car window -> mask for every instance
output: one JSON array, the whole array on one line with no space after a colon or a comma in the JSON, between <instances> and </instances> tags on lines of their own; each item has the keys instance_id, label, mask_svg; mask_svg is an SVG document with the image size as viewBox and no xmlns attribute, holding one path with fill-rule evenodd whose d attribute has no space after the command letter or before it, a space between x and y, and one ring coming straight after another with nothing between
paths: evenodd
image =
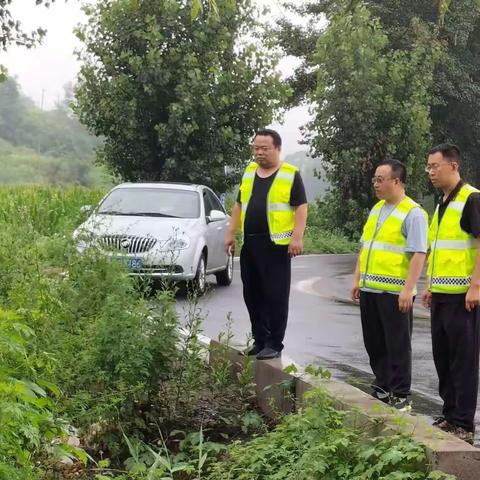
<instances>
[{"instance_id":1,"label":"car window","mask_svg":"<svg viewBox=\"0 0 480 480\"><path fill-rule=\"evenodd\" d=\"M212 205L212 209L221 211L221 212L225 213L224 207L223 206L215 194L209 190L207 190L207 194L209 198L210 204Z\"/></svg>"},{"instance_id":2,"label":"car window","mask_svg":"<svg viewBox=\"0 0 480 480\"><path fill-rule=\"evenodd\" d=\"M197 192L187 190L163 188L117 188L110 193L98 207L97 213L115 215L154 216L162 217L185 218L198 218L200 214L200 209L199 196Z\"/></svg>"},{"instance_id":3,"label":"car window","mask_svg":"<svg viewBox=\"0 0 480 480\"><path fill-rule=\"evenodd\" d=\"M214 207L211 200L211 195L209 195L209 191L205 189L203 191L203 197L205 209L205 216L209 216L212 209L214 209Z\"/></svg>"},{"instance_id":4,"label":"car window","mask_svg":"<svg viewBox=\"0 0 480 480\"><path fill-rule=\"evenodd\" d=\"M204 190L205 207L208 203L209 208L208 212L206 215L208 216L212 210L219 210L224 213L225 213L225 208L224 210L223 206L214 193L210 190ZM204 211L207 211L206 207Z\"/></svg>"}]
</instances>

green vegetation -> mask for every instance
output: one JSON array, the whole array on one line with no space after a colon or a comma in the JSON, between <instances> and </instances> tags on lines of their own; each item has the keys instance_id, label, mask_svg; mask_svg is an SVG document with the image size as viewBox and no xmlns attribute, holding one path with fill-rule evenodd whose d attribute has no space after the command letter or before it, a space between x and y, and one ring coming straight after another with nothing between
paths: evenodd
<instances>
[{"instance_id":1,"label":"green vegetation","mask_svg":"<svg viewBox=\"0 0 480 480\"><path fill-rule=\"evenodd\" d=\"M67 469L66 465L57 465L57 459L75 457L86 460L85 454L66 444L69 435L75 434L94 461L108 457L113 470L133 467L131 445L140 445L144 454L162 437L173 453L181 440L182 452L194 450L197 440L191 436L202 430L206 449L210 448L209 438L217 440L262 429L263 421L252 421L250 374L234 385L220 353L218 363L207 369L203 359L204 350L197 340L201 325L200 313L193 296L183 322L190 334L180 338L174 293L169 290L152 291L149 285L132 279L118 262L113 262L94 250L79 256L71 239L72 232L82 219L79 206L97 202L103 192L80 188L33 188L17 187L0 189L0 263L0 418L2 425L0 436L0 478L34 479L53 469Z\"/></svg>"},{"instance_id":2,"label":"green vegetation","mask_svg":"<svg viewBox=\"0 0 480 480\"><path fill-rule=\"evenodd\" d=\"M237 183L246 162L251 158L251 137L256 130L271 123L273 116L283 105L287 89L274 69L277 59L268 43L260 40L257 19L260 12L251 0L217 0L218 15L203 13L192 21L189 2L154 0L147 2L128 2L113 0L103 0L86 9L89 17L88 23L78 31L78 37L84 44L83 63L76 92L75 110L80 120L95 135L104 137L104 143L98 153L100 160L127 181L160 180L183 181L206 184L220 192Z\"/></svg>"},{"instance_id":3,"label":"green vegetation","mask_svg":"<svg viewBox=\"0 0 480 480\"><path fill-rule=\"evenodd\" d=\"M210 352L216 360L207 367L203 359L205 350L198 341L202 318L195 297L191 297L185 318L188 335L179 336L179 322L174 306L175 298L171 291L151 292L149 285L132 280L120 265L92 251L78 256L70 238L74 228L82 219L80 205L96 203L103 192L81 188L15 188L0 189L0 225L4 234L0 238L0 422L0 479L28 480L80 478L86 480L140 480L153 479L190 480L295 479L320 478L327 473L332 480L357 480L365 478L436 480L452 478L438 473L428 474L424 449L404 436L377 440L344 424L344 414L336 411L326 396L318 391L307 409L283 418L274 431L254 407L252 361L234 378L223 345ZM231 338L228 320L222 342L227 345ZM82 448L74 447L76 437Z\"/></svg>"},{"instance_id":4,"label":"green vegetation","mask_svg":"<svg viewBox=\"0 0 480 480\"><path fill-rule=\"evenodd\" d=\"M72 114L69 107L72 96L72 86L66 86L64 99L58 103L55 109L45 112L35 106L32 100L22 94L16 80L12 78L0 84L0 184L26 184L63 185L74 184L86 186L108 185L112 181L106 173L105 169L93 165L94 151L99 142L96 138L91 136Z\"/></svg>"},{"instance_id":5,"label":"green vegetation","mask_svg":"<svg viewBox=\"0 0 480 480\"><path fill-rule=\"evenodd\" d=\"M359 5L350 15L332 15L327 31L320 39L316 51L319 70L316 89L313 95L316 107L314 120L309 125L308 138L316 157L329 159L325 166L326 177L332 184L332 191L325 200L332 226L342 230L349 236L354 236L360 231L365 217L376 199L370 182L374 170L380 161L387 157L398 157L406 162L410 174L408 187L411 194L417 198L427 184L424 172L424 154L430 146L430 120L428 107L434 66L438 56L426 32L418 24L418 38L415 47L409 51L394 51L390 49L388 36L379 21L374 19L366 7ZM349 108L342 108L347 103Z\"/></svg>"},{"instance_id":6,"label":"green vegetation","mask_svg":"<svg viewBox=\"0 0 480 480\"><path fill-rule=\"evenodd\" d=\"M322 175L330 184L331 190L324 200L330 225L352 238L357 238L362 224L375 199L369 180L379 162L389 157L395 157L405 162L409 169L408 193L420 202L431 193L426 177L421 167L425 162L425 154L429 146L446 141L458 144L464 153L463 176L476 185L480 180L477 158L479 137L476 133L479 121L480 101L479 65L480 27L480 3L476 0L405 0L399 5L398 0L314 0L286 6L305 19L301 24L285 16L277 30L277 37L286 54L298 57L300 64L288 82L295 94L291 97L292 105L313 101L313 121L305 127L306 140L313 155L321 160L324 171ZM325 15L330 22L323 28Z\"/></svg>"},{"instance_id":7,"label":"green vegetation","mask_svg":"<svg viewBox=\"0 0 480 480\"><path fill-rule=\"evenodd\" d=\"M209 480L308 480L312 479L351 480L381 479L388 480L451 480L455 478L438 472L428 472L425 449L407 437L397 435L386 438L372 438L371 432L350 426L344 423L346 413L335 410L331 400L321 391L315 391L310 396L309 405L299 413L285 417L278 427L272 432L246 443L239 442L232 445L223 459L212 466Z\"/></svg>"}]
</instances>

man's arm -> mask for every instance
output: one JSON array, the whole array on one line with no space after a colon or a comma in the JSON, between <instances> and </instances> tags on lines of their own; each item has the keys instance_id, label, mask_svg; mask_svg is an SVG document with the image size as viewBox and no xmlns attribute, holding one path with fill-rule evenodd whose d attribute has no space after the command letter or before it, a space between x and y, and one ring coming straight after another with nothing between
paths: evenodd
<instances>
[{"instance_id":1,"label":"man's arm","mask_svg":"<svg viewBox=\"0 0 480 480\"><path fill-rule=\"evenodd\" d=\"M358 256L354 273L353 275L351 291L351 299L355 301L359 299L360 297L360 259L362 249L361 249Z\"/></svg>"},{"instance_id":2,"label":"man's arm","mask_svg":"<svg viewBox=\"0 0 480 480\"><path fill-rule=\"evenodd\" d=\"M227 254L233 253L235 245L235 232L240 228L241 210L241 205L239 202L235 202L231 215L231 219L228 227L226 232L225 241L225 250Z\"/></svg>"},{"instance_id":3,"label":"man's arm","mask_svg":"<svg viewBox=\"0 0 480 480\"><path fill-rule=\"evenodd\" d=\"M400 293L399 298L399 308L401 312L406 313L412 308L413 304L414 289L420 277L424 264L426 256L426 253L422 252L415 252L410 260L409 270L405 286Z\"/></svg>"},{"instance_id":4,"label":"man's arm","mask_svg":"<svg viewBox=\"0 0 480 480\"><path fill-rule=\"evenodd\" d=\"M428 227L426 215L420 208L414 208L408 215L404 222L405 232L402 226L402 233L406 234L406 242L407 240L406 252L412 254L409 264L409 269L405 286L401 291L399 297L399 310L404 313L408 312L413 307L414 293L415 286L419 279L422 271L425 260L428 247Z\"/></svg>"},{"instance_id":5,"label":"man's arm","mask_svg":"<svg viewBox=\"0 0 480 480\"><path fill-rule=\"evenodd\" d=\"M290 256L294 257L303 253L303 240L306 227L308 211L308 204L306 203L295 207L295 221L294 228L291 241L289 245L288 251Z\"/></svg>"},{"instance_id":6,"label":"man's arm","mask_svg":"<svg viewBox=\"0 0 480 480\"><path fill-rule=\"evenodd\" d=\"M307 220L308 206L305 188L300 173L296 171L291 191L290 204L295 209L295 219L294 228L291 241L287 250L292 258L303 253L303 241Z\"/></svg>"},{"instance_id":7,"label":"man's arm","mask_svg":"<svg viewBox=\"0 0 480 480\"><path fill-rule=\"evenodd\" d=\"M471 234L477 239L477 248L480 248L480 194L476 193L472 193L467 200L461 219L460 224L462 229ZM474 270L472 276L470 287L466 294L465 303L465 307L467 311L470 311L480 304L480 255L477 253Z\"/></svg>"},{"instance_id":8,"label":"man's arm","mask_svg":"<svg viewBox=\"0 0 480 480\"><path fill-rule=\"evenodd\" d=\"M427 275L426 279L425 286L422 297L422 302L425 308L430 308L431 304L432 294L429 287L430 283L430 279Z\"/></svg>"},{"instance_id":9,"label":"man's arm","mask_svg":"<svg viewBox=\"0 0 480 480\"><path fill-rule=\"evenodd\" d=\"M472 275L471 283L466 295L465 302L465 307L467 311L471 311L480 304L480 257L479 250L477 250L477 254L475 264L474 271ZM477 248L480 249L480 239L476 239L477 244Z\"/></svg>"}]
</instances>

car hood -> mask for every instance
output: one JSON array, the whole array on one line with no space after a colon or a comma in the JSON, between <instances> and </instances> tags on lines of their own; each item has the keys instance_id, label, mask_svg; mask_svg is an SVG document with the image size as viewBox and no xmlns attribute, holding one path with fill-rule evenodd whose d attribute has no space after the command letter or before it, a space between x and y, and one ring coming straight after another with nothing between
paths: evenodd
<instances>
[{"instance_id":1,"label":"car hood","mask_svg":"<svg viewBox=\"0 0 480 480\"><path fill-rule=\"evenodd\" d=\"M194 219L171 218L155 217L123 216L119 215L104 215L94 214L84 223L77 229L76 234L81 234L92 235L96 237L107 235L127 235L147 237L153 237L159 240L167 240L172 237L186 233L197 224L201 222L200 218Z\"/></svg>"}]
</instances>

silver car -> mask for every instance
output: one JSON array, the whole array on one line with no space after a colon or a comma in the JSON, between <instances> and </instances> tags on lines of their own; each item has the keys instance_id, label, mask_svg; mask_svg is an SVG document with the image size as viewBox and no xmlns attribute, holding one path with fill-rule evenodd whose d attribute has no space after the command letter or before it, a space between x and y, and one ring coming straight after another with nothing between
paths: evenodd
<instances>
[{"instance_id":1,"label":"silver car","mask_svg":"<svg viewBox=\"0 0 480 480\"><path fill-rule=\"evenodd\" d=\"M192 282L199 293L204 293L206 286L206 275L215 274L218 285L230 285L233 277L233 254L227 255L224 248L225 233L230 220L222 204L212 190L205 186L175 183L126 183L117 186L110 191L94 209L89 206L81 207L84 212L90 211L88 219L75 230L74 235L79 253L94 246L103 253L125 263L131 275L146 276L156 278L168 278L177 281Z\"/></svg>"}]
</instances>

